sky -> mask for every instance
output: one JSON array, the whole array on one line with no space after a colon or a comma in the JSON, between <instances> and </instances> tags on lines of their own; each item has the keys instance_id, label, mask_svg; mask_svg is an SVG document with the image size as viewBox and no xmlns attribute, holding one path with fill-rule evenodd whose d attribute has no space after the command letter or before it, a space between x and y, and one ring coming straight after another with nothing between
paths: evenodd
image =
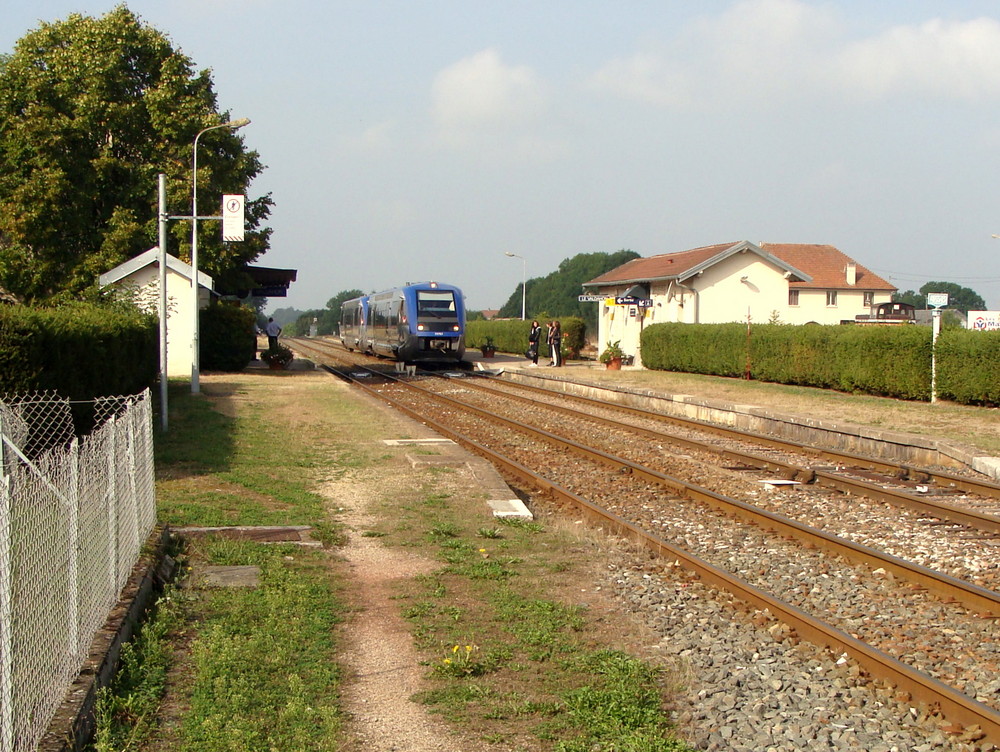
<instances>
[{"instance_id":1,"label":"sky","mask_svg":"<svg viewBox=\"0 0 1000 752\"><path fill-rule=\"evenodd\" d=\"M623 0L132 0L126 5L192 59L196 69L210 69L221 110L253 121L239 133L267 167L248 189L251 198L270 193L274 202L271 248L257 264L299 270L286 298L271 298L268 308L320 308L342 290L377 291L408 282L435 280L460 286L471 310L499 308L526 278L546 276L575 254L629 250L649 256L731 241L831 244L904 291L934 280L954 282L979 292L991 310L1000 309L1000 212L1000 5L994 0L841 0ZM27 31L76 13L99 17L118 4L113 0L3 0L0 51L9 52Z\"/></svg>"}]
</instances>

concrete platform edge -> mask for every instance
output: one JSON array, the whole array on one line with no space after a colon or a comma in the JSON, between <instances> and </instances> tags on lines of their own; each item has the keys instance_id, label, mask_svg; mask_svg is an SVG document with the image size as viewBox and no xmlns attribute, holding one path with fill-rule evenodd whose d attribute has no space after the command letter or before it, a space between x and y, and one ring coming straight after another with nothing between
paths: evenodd
<instances>
[{"instance_id":1,"label":"concrete platform edge","mask_svg":"<svg viewBox=\"0 0 1000 752\"><path fill-rule=\"evenodd\" d=\"M854 424L835 424L805 417L788 415L756 406L713 401L682 394L662 394L651 391L591 384L544 373L508 368L503 377L520 382L542 381L567 393L603 399L627 405L760 433L768 433L792 440L919 465L947 465L968 467L1000 481L1000 458L983 456L974 450L927 437Z\"/></svg>"}]
</instances>

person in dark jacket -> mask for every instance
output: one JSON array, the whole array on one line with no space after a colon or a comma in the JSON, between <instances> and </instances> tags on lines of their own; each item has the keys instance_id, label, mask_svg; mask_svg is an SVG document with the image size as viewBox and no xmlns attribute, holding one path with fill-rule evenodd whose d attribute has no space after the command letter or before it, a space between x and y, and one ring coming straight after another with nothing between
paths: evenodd
<instances>
[{"instance_id":1,"label":"person in dark jacket","mask_svg":"<svg viewBox=\"0 0 1000 752\"><path fill-rule=\"evenodd\" d=\"M550 347L551 363L548 365L558 367L563 365L562 361L561 344L562 337L560 321L556 320L552 322L549 332L548 343Z\"/></svg>"},{"instance_id":2,"label":"person in dark jacket","mask_svg":"<svg viewBox=\"0 0 1000 752\"><path fill-rule=\"evenodd\" d=\"M532 322L528 340L528 349L527 354L532 362L532 366L537 367L538 361L539 346L541 335L541 328L539 322L536 320Z\"/></svg>"}]
</instances>

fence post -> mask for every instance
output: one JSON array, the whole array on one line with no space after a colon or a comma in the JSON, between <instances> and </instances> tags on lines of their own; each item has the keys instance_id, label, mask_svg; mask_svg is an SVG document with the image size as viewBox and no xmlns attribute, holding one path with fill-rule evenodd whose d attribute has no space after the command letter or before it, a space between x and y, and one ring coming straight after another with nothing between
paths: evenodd
<instances>
[{"instance_id":1,"label":"fence post","mask_svg":"<svg viewBox=\"0 0 1000 752\"><path fill-rule=\"evenodd\" d=\"M117 593L118 571L118 502L117 481L115 469L117 442L116 419L112 418L108 421L109 441L110 450L107 456L108 488L107 499L108 543L109 587L107 593Z\"/></svg>"},{"instance_id":2,"label":"fence post","mask_svg":"<svg viewBox=\"0 0 1000 752\"><path fill-rule=\"evenodd\" d=\"M11 498L12 494L10 478L6 471L5 440L2 403L0 403L0 752L13 752L13 677L12 666L13 662L12 615L12 576L11 565L12 551Z\"/></svg>"},{"instance_id":3,"label":"fence post","mask_svg":"<svg viewBox=\"0 0 1000 752\"><path fill-rule=\"evenodd\" d=\"M68 625L71 653L75 661L80 656L79 579L80 542L79 517L80 500L79 485L79 441L75 436L70 445L68 457L70 465L70 483L67 502L68 548L67 556L68 570Z\"/></svg>"},{"instance_id":4,"label":"fence post","mask_svg":"<svg viewBox=\"0 0 1000 752\"><path fill-rule=\"evenodd\" d=\"M132 537L134 541L134 550L129 551L130 556L136 555L141 548L143 542L140 535L139 512L139 500L137 496L136 471L136 432L134 418L130 418L123 426L126 430L127 452L127 466L126 470L129 484L130 522L132 526Z\"/></svg>"}]
</instances>

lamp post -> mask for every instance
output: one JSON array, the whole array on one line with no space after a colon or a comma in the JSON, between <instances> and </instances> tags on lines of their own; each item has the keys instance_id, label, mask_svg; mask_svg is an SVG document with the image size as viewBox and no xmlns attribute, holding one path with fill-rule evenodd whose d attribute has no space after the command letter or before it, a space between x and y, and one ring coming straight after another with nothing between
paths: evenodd
<instances>
[{"instance_id":1,"label":"lamp post","mask_svg":"<svg viewBox=\"0 0 1000 752\"><path fill-rule=\"evenodd\" d=\"M510 252L505 252L506 257L519 258L522 260L522 315L521 317L522 321L526 320L526 260L523 256Z\"/></svg>"},{"instance_id":2,"label":"lamp post","mask_svg":"<svg viewBox=\"0 0 1000 752\"><path fill-rule=\"evenodd\" d=\"M247 118L241 118L203 129L197 133L193 143L192 204L191 220L192 224L191 264L192 271L191 280L191 288L193 300L192 372L191 383L192 395L200 392L199 377L200 360L199 329L199 313L200 315L198 276L198 242L197 225L199 217L197 211L197 180L198 142L202 134L212 130L224 128L238 129L252 122ZM217 217L203 217L207 219L217 219Z\"/></svg>"}]
</instances>

